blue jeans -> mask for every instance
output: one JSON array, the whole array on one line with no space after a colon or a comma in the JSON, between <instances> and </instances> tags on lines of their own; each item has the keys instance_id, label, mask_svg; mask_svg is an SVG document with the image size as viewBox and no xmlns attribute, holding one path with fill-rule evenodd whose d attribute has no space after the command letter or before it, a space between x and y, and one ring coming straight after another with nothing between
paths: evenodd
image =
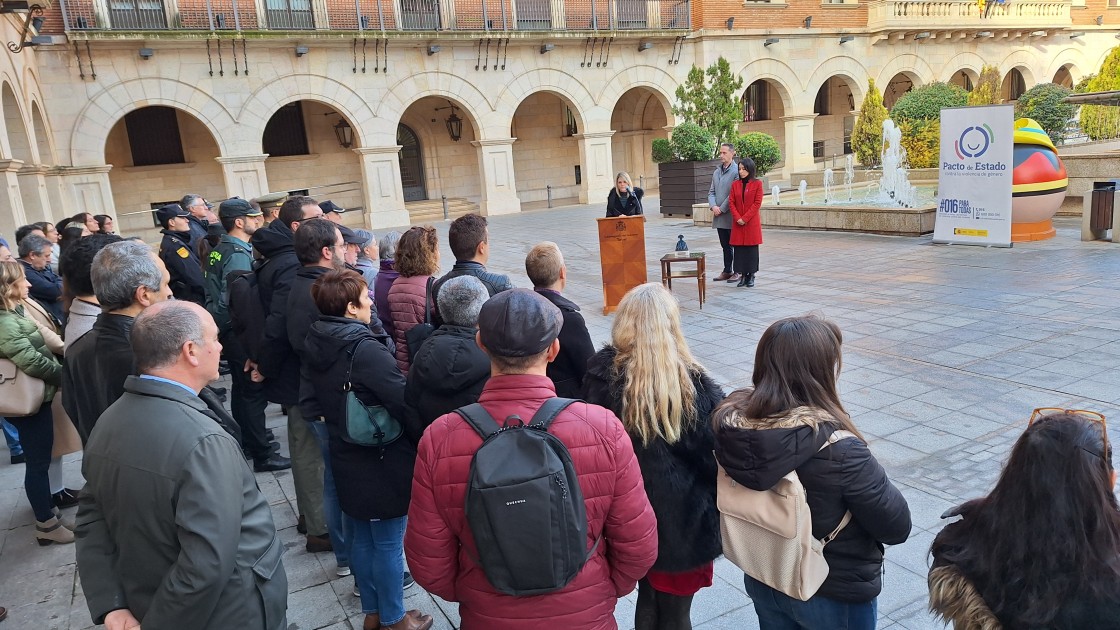
<instances>
[{"instance_id":1,"label":"blue jeans","mask_svg":"<svg viewBox=\"0 0 1120 630\"><path fill-rule=\"evenodd\" d=\"M403 560L403 540L407 517L391 519L366 521L343 515L349 524L352 537L350 551L352 555L352 569L360 595L364 614L379 614L382 627L399 622L405 615L403 588L404 565Z\"/></svg>"},{"instance_id":2,"label":"blue jeans","mask_svg":"<svg viewBox=\"0 0 1120 630\"><path fill-rule=\"evenodd\" d=\"M744 575L746 591L752 600L762 630L875 630L877 620L877 601L873 599L865 603L846 603L819 596L815 596L804 602L788 596L754 579L748 575Z\"/></svg>"},{"instance_id":3,"label":"blue jeans","mask_svg":"<svg viewBox=\"0 0 1120 630\"><path fill-rule=\"evenodd\" d=\"M329 449L329 432L324 422L308 422L312 432L320 448L324 462L323 499L323 507L331 542L336 560L336 564L340 567L347 567L350 563L350 543L351 537L349 525L343 517L339 502L337 490L332 471Z\"/></svg>"},{"instance_id":4,"label":"blue jeans","mask_svg":"<svg viewBox=\"0 0 1120 630\"><path fill-rule=\"evenodd\" d=\"M23 450L21 446L17 429L5 419L0 418L0 427L4 435L5 440L11 456L18 456L23 454Z\"/></svg>"},{"instance_id":5,"label":"blue jeans","mask_svg":"<svg viewBox=\"0 0 1120 630\"><path fill-rule=\"evenodd\" d=\"M24 486L26 495L38 522L44 522L52 519L54 506L51 494L48 473L53 445L53 418L51 404L45 402L34 415L6 419L18 430L26 457Z\"/></svg>"}]
</instances>

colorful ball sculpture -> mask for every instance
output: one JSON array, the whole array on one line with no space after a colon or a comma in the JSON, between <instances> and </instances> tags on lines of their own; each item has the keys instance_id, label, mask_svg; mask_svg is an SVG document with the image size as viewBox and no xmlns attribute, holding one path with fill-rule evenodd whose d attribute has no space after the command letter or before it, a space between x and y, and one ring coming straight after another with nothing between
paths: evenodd
<instances>
[{"instance_id":1,"label":"colorful ball sculpture","mask_svg":"<svg viewBox=\"0 0 1120 630\"><path fill-rule=\"evenodd\" d=\"M1067 172L1050 138L1037 122L1027 117L1014 122L1014 144L1012 202L1012 242L1021 242L1050 239L1056 234L1051 219L1065 200L1068 183Z\"/></svg>"}]
</instances>

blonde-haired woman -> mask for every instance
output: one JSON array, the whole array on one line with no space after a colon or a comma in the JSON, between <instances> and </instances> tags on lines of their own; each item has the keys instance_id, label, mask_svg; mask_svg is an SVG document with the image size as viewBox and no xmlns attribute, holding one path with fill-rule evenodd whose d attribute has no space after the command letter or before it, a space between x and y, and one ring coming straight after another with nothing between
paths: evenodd
<instances>
[{"instance_id":1,"label":"blonde-haired woman","mask_svg":"<svg viewBox=\"0 0 1120 630\"><path fill-rule=\"evenodd\" d=\"M616 185L608 194L606 217L632 216L644 214L641 203L644 192L641 188L635 188L631 178L627 172L619 172L616 176Z\"/></svg>"},{"instance_id":2,"label":"blonde-haired woman","mask_svg":"<svg viewBox=\"0 0 1120 630\"><path fill-rule=\"evenodd\" d=\"M717 469L712 453L714 441L710 418L724 393L692 355L682 334L678 305L672 295L658 283L647 283L630 290L620 303L612 329L612 341L589 361L583 391L585 401L612 409L630 434L643 476L645 489L658 520L659 557L648 575L640 581L635 621L636 630L674 630L691 628L689 614L694 594L701 588L712 585L713 561L722 551L715 497Z\"/></svg>"},{"instance_id":3,"label":"blonde-haired woman","mask_svg":"<svg viewBox=\"0 0 1120 630\"><path fill-rule=\"evenodd\" d=\"M44 398L38 410L30 415L17 417L8 416L7 420L18 429L26 460L24 487L37 521L35 535L40 545L74 542L74 534L59 521L52 499L48 474L53 443L53 431L51 402L61 381L62 365L49 349L37 323L26 316L21 301L27 299L30 287L21 264L14 262L0 262L0 357L11 361L22 374L46 382Z\"/></svg>"}]
</instances>

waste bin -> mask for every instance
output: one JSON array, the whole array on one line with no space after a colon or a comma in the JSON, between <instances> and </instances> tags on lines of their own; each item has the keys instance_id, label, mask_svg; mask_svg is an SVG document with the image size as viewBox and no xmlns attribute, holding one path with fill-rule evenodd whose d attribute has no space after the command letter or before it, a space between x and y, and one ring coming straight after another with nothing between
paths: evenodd
<instances>
[{"instance_id":1,"label":"waste bin","mask_svg":"<svg viewBox=\"0 0 1120 630\"><path fill-rule=\"evenodd\" d=\"M1104 231L1112 228L1113 207L1115 202L1116 180L1111 181L1095 182L1091 192L1090 213L1090 229Z\"/></svg>"}]
</instances>

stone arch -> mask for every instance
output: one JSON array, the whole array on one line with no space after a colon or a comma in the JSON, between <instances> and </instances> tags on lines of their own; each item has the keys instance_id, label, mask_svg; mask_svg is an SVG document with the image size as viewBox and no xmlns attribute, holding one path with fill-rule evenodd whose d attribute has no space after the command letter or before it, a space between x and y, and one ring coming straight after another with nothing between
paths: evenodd
<instances>
[{"instance_id":1,"label":"stone arch","mask_svg":"<svg viewBox=\"0 0 1120 630\"><path fill-rule=\"evenodd\" d=\"M612 173L627 172L632 176L635 185L648 191L659 187L658 168L652 159L651 150L652 143L655 139L668 137L667 127L671 118L671 108L663 94L659 93L655 87L636 85L629 88L614 101L611 116L611 141Z\"/></svg>"},{"instance_id":2,"label":"stone arch","mask_svg":"<svg viewBox=\"0 0 1120 630\"><path fill-rule=\"evenodd\" d=\"M445 195L451 200L466 199L474 203L482 199L482 180L478 151L474 145L481 137L481 127L476 116L460 97L441 94L422 95L409 103L396 119L392 120L395 146L402 146L396 157L399 167L400 181L406 202L437 199ZM460 139L456 141L451 136L446 122L452 113L462 120ZM402 127L408 129L417 141L416 145L406 146Z\"/></svg>"},{"instance_id":3,"label":"stone arch","mask_svg":"<svg viewBox=\"0 0 1120 630\"><path fill-rule=\"evenodd\" d=\"M985 62L984 58L974 52L968 51L956 54L944 64L939 80L943 82L949 83L957 73L963 70L972 80L974 84L978 81L979 75Z\"/></svg>"},{"instance_id":4,"label":"stone arch","mask_svg":"<svg viewBox=\"0 0 1120 630\"><path fill-rule=\"evenodd\" d=\"M781 100L785 114L789 115L795 107L793 93L803 91L802 84L792 88L785 81L789 78L799 76L792 68L782 61L772 58L756 59L738 70L737 75L744 79L744 89L756 80L765 80L775 88ZM811 110L812 103L810 99L808 106Z\"/></svg>"},{"instance_id":5,"label":"stone arch","mask_svg":"<svg viewBox=\"0 0 1120 630\"><path fill-rule=\"evenodd\" d=\"M1050 64L1046 69L1043 77L1048 77L1050 81L1057 75L1060 70L1065 69L1069 74L1074 85L1081 80L1085 75L1085 68L1094 67L1089 65L1086 60L1083 49L1070 47L1063 50L1052 56Z\"/></svg>"},{"instance_id":6,"label":"stone arch","mask_svg":"<svg viewBox=\"0 0 1120 630\"><path fill-rule=\"evenodd\" d=\"M1006 102L1014 101L1018 99L1020 95L1035 84L1028 79L1029 71L1022 66L1016 66L1009 69L1001 78L1000 89L1001 98ZM1017 85L1020 81L1022 85Z\"/></svg>"},{"instance_id":7,"label":"stone arch","mask_svg":"<svg viewBox=\"0 0 1120 630\"><path fill-rule=\"evenodd\" d=\"M483 116L494 108L490 98L473 84L458 76L443 72L424 72L412 75L396 84L382 96L373 111L374 115L383 120L392 121L391 128L384 132L387 136L386 143L395 143L397 123L411 105L422 98L430 96L451 99L461 106L475 124L481 126ZM381 146L381 144L371 142L371 146ZM478 104L486 104L480 110ZM474 107L466 106L474 103Z\"/></svg>"},{"instance_id":8,"label":"stone arch","mask_svg":"<svg viewBox=\"0 0 1120 630\"><path fill-rule=\"evenodd\" d=\"M567 72L549 68L542 68L526 72L504 87L495 102L497 112L509 112L509 120L521 103L534 94L540 92L548 92L556 95L571 108L581 129L586 129L589 124L590 114L598 105L594 98L584 85L584 81ZM605 114L608 124L610 113L609 108Z\"/></svg>"},{"instance_id":9,"label":"stone arch","mask_svg":"<svg viewBox=\"0 0 1120 630\"><path fill-rule=\"evenodd\" d=\"M830 58L819 66L817 68L806 82L806 93L814 96L827 79L834 77L841 77L848 86L852 93L856 109L861 104L865 96L867 78L869 74L865 67L856 59L846 56Z\"/></svg>"},{"instance_id":10,"label":"stone arch","mask_svg":"<svg viewBox=\"0 0 1120 630\"><path fill-rule=\"evenodd\" d=\"M1017 50L1006 56L1001 63L998 64L1001 74L1001 78L1006 76L1011 69L1018 69L1022 75L1028 89L1038 82L1037 73L1035 67L1038 61L1033 51L1023 50Z\"/></svg>"},{"instance_id":11,"label":"stone arch","mask_svg":"<svg viewBox=\"0 0 1120 630\"><path fill-rule=\"evenodd\" d=\"M11 152L11 158L22 161L28 165L36 163L32 137L28 130L27 118L22 104L16 95L11 83L4 80L0 86L0 102L2 106L7 138L7 144Z\"/></svg>"},{"instance_id":12,"label":"stone arch","mask_svg":"<svg viewBox=\"0 0 1120 630\"><path fill-rule=\"evenodd\" d=\"M281 107L296 101L307 100L320 102L332 108L348 121L354 129L355 135L365 146L370 144L368 137L372 134L372 121L376 117L365 100L354 89L323 75L289 75L267 82L250 96L237 114L238 120L247 134L254 138L256 151L260 152L260 139L266 124Z\"/></svg>"},{"instance_id":13,"label":"stone arch","mask_svg":"<svg viewBox=\"0 0 1120 630\"><path fill-rule=\"evenodd\" d=\"M903 54L893 58L880 70L876 79L876 85L885 90L892 78L901 73L905 74L913 80L915 87L923 85L934 80L937 75L931 68L926 60L916 54Z\"/></svg>"},{"instance_id":14,"label":"stone arch","mask_svg":"<svg viewBox=\"0 0 1120 630\"><path fill-rule=\"evenodd\" d=\"M620 72L608 80L596 100L602 107L612 112L624 94L635 88L644 88L650 91L657 99L665 110L668 126L675 126L676 120L672 112L672 96L678 84L673 76L660 67L650 66L631 66Z\"/></svg>"},{"instance_id":15,"label":"stone arch","mask_svg":"<svg viewBox=\"0 0 1120 630\"><path fill-rule=\"evenodd\" d=\"M197 119L208 129L220 148L220 155L237 155L228 148L238 139L230 135L238 129L237 122L225 107L210 94L186 82L170 79L150 77L129 80L114 84L94 95L79 113L70 136L70 163L75 166L99 165L104 163L105 144L113 125L127 113L145 106L162 105L182 110Z\"/></svg>"},{"instance_id":16,"label":"stone arch","mask_svg":"<svg viewBox=\"0 0 1120 630\"><path fill-rule=\"evenodd\" d=\"M33 131L33 136L35 140L38 152L39 159L41 164L46 164L53 165L58 163L50 130L46 125L44 116L37 100L31 100L31 119Z\"/></svg>"}]
</instances>

